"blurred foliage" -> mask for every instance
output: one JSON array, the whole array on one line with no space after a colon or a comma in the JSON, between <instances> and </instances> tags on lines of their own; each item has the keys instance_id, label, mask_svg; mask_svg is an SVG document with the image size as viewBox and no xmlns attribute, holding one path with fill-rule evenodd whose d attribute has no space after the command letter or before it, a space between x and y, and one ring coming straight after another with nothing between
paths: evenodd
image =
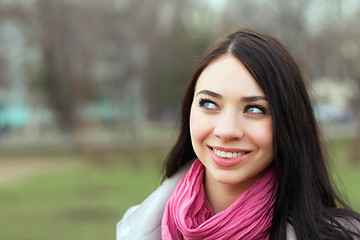
<instances>
[{"instance_id":1,"label":"blurred foliage","mask_svg":"<svg viewBox=\"0 0 360 240\"><path fill-rule=\"evenodd\" d=\"M110 103L113 109L112 121L127 123L164 119L174 120L178 114L179 104L184 86L189 77L195 59L209 43L222 34L239 27L246 27L269 32L286 45L295 57L307 79L312 80L323 76L345 82L360 82L360 69L356 66L360 60L360 29L352 27L360 24L360 4L352 0L318 0L314 1L284 0L271 1L259 0L230 1L158 0L145 1L139 0L70 1L66 0L19 0L0 3L0 89L18 89L21 85L25 92L13 91L21 96L30 106L47 105L54 112L56 122L64 130L72 130L83 127L89 120L81 114L81 109L88 105L96 106L97 102L106 101ZM0 101L9 98L16 97L0 93Z\"/></svg>"}]
</instances>

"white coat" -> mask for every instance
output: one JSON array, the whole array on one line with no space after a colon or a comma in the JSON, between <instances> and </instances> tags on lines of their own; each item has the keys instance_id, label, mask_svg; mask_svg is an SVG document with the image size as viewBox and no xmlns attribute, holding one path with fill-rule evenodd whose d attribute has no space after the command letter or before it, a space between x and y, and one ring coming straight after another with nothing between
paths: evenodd
<instances>
[{"instance_id":1,"label":"white coat","mask_svg":"<svg viewBox=\"0 0 360 240\"><path fill-rule=\"evenodd\" d=\"M134 206L127 210L122 219L117 225L116 240L161 240L161 222L166 203L178 183L188 170L192 164L188 164L180 170L170 178L165 181L146 199L139 205Z\"/></svg>"}]
</instances>

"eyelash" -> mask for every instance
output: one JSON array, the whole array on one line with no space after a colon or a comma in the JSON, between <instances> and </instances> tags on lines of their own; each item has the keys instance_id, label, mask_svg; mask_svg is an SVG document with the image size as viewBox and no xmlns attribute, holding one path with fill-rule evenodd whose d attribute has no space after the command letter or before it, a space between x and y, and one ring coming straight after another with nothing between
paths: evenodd
<instances>
[{"instance_id":1,"label":"eyelash","mask_svg":"<svg viewBox=\"0 0 360 240\"><path fill-rule=\"evenodd\" d=\"M253 108L257 108L263 113L249 113L247 114L256 115L261 114L265 115L267 113L267 109L264 107L258 104L254 103L250 103L245 106L244 113L246 113L249 109ZM210 103L215 105L217 107L219 106L213 101L209 99L205 98L201 98L198 103L201 108L204 108L208 110L213 110L211 109L206 108L203 106L207 103Z\"/></svg>"},{"instance_id":2,"label":"eyelash","mask_svg":"<svg viewBox=\"0 0 360 240\"><path fill-rule=\"evenodd\" d=\"M249 103L249 104L245 106L244 112L246 112L251 108L257 108L261 110L264 115L267 113L267 109L264 107L260 105L253 103ZM255 115L257 114L261 114L259 113L248 113L251 114Z\"/></svg>"},{"instance_id":3,"label":"eyelash","mask_svg":"<svg viewBox=\"0 0 360 240\"><path fill-rule=\"evenodd\" d=\"M207 103L209 103L214 104L217 108L218 105L213 101L209 99L203 98L202 97L199 101L199 106L203 108L205 107L203 106Z\"/></svg>"},{"instance_id":4,"label":"eyelash","mask_svg":"<svg viewBox=\"0 0 360 240\"><path fill-rule=\"evenodd\" d=\"M249 104L245 106L244 113L247 113L253 115L258 115L260 114L265 115L267 111L268 110L264 107L260 105L253 103L249 103ZM262 113L258 113L246 112L250 109L252 108L256 108L260 110L261 112Z\"/></svg>"}]
</instances>

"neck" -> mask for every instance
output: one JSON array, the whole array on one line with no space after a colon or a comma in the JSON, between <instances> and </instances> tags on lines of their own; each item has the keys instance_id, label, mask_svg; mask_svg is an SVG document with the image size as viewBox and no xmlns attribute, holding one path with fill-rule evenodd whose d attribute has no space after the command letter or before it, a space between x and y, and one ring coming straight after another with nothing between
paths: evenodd
<instances>
[{"instance_id":1,"label":"neck","mask_svg":"<svg viewBox=\"0 0 360 240\"><path fill-rule=\"evenodd\" d=\"M249 180L236 184L232 184L222 183L216 180L210 176L205 172L205 179L204 186L205 192L207 199L215 214L216 214L226 209L232 205L236 200L256 182L257 178L247 179Z\"/></svg>"},{"instance_id":2,"label":"neck","mask_svg":"<svg viewBox=\"0 0 360 240\"><path fill-rule=\"evenodd\" d=\"M240 195L236 194L232 192L224 191L223 189L219 188L215 188L211 187L211 188L206 187L210 184L205 184L205 191L207 199L215 214L216 214L226 209L237 200Z\"/></svg>"}]
</instances>

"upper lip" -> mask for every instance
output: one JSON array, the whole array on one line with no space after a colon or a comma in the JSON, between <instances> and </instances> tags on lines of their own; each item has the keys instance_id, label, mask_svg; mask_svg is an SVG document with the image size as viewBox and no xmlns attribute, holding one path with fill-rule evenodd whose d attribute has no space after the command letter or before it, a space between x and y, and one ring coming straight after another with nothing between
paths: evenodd
<instances>
[{"instance_id":1,"label":"upper lip","mask_svg":"<svg viewBox=\"0 0 360 240\"><path fill-rule=\"evenodd\" d=\"M212 145L208 145L210 148L219 150L227 152L250 152L250 150L249 149L233 148L228 148Z\"/></svg>"}]
</instances>

